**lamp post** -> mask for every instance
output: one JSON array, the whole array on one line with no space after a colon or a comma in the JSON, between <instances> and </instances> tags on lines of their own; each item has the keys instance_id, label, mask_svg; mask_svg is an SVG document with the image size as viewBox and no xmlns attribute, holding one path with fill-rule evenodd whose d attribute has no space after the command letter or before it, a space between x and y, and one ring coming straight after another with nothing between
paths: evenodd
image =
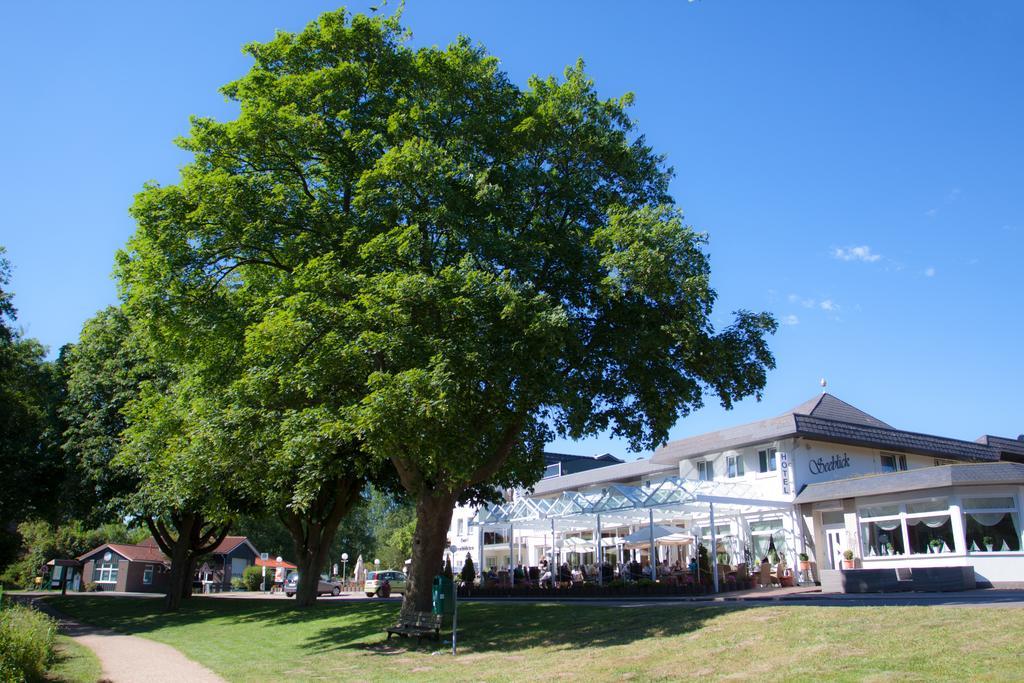
<instances>
[{"instance_id":1,"label":"lamp post","mask_svg":"<svg viewBox=\"0 0 1024 683\"><path fill-rule=\"evenodd\" d=\"M347 553L342 553L341 558L343 566L343 585L347 585L347 562L349 557Z\"/></svg>"},{"instance_id":2,"label":"lamp post","mask_svg":"<svg viewBox=\"0 0 1024 683\"><path fill-rule=\"evenodd\" d=\"M453 579L452 586L453 611L452 632L452 656L456 655L457 649L457 586ZM458 547L452 544L449 549L452 559L452 564L454 567L454 557Z\"/></svg>"}]
</instances>

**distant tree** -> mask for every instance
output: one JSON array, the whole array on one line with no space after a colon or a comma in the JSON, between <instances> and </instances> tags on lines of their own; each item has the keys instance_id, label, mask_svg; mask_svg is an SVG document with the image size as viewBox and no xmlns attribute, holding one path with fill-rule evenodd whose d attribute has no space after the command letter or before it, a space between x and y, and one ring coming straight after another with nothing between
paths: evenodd
<instances>
[{"instance_id":1,"label":"distant tree","mask_svg":"<svg viewBox=\"0 0 1024 683\"><path fill-rule=\"evenodd\" d=\"M671 171L635 130L626 110L633 98L601 100L579 63L562 78L531 79L526 89L513 85L493 57L464 37L446 48L409 49L397 17L372 18L339 11L323 15L299 34L279 33L271 42L246 46L255 63L247 75L222 90L241 107L234 122L195 119L183 146L195 156L175 186L147 186L132 207L139 228L120 260L119 273L130 305L185 357L199 358L211 374L240 366L240 381L263 409L281 410L290 434L270 441L314 453L325 482L351 462L360 476L378 476L364 461L390 463L416 509L408 603L426 611L455 503L495 500L501 487L531 485L542 474L542 445L556 434L577 438L607 430L641 450L662 443L673 424L713 395L727 408L743 396L759 395L773 361L765 340L776 328L771 315L740 311L723 331L711 324L714 294L703 236L685 225L667 190Z\"/></svg>"},{"instance_id":2,"label":"distant tree","mask_svg":"<svg viewBox=\"0 0 1024 683\"><path fill-rule=\"evenodd\" d=\"M144 523L161 549L171 559L166 606L169 611L177 610L183 598L191 597L192 581L198 559L218 546L228 533L245 500L233 478L233 464L223 458L215 445L219 437L216 431L215 410L206 403L209 389L199 388L193 378L182 376L176 368L173 383L158 390L153 383L143 382L139 396L126 407L127 422L123 444L114 461L115 466L125 470L138 481L135 490L125 498L124 508L128 514Z\"/></svg>"},{"instance_id":3,"label":"distant tree","mask_svg":"<svg viewBox=\"0 0 1024 683\"><path fill-rule=\"evenodd\" d=\"M78 475L79 485L71 494L78 499L73 516L84 521L96 523L118 519L124 514L124 501L138 486L139 474L129 469L114 466L114 460L120 450L127 421L125 410L139 395L143 382L153 383L158 391L166 388L171 378L169 368L153 359L121 308L108 306L84 324L78 342L62 350L61 361L66 377L66 391L60 407L60 416L64 425L62 449L71 469Z\"/></svg>"},{"instance_id":4,"label":"distant tree","mask_svg":"<svg viewBox=\"0 0 1024 683\"><path fill-rule=\"evenodd\" d=\"M0 483L0 568L16 558L20 540L15 528L19 522L37 517L49 519L56 517L60 508L60 486L65 480L64 464L59 451L59 427L56 421L56 407L60 400L62 389L62 379L58 365L46 361L46 348L36 340L23 338L15 327L16 311L13 305L13 294L7 289L10 279L10 264L4 255L6 250L0 245Z\"/></svg>"},{"instance_id":5,"label":"distant tree","mask_svg":"<svg viewBox=\"0 0 1024 683\"><path fill-rule=\"evenodd\" d=\"M465 585L469 587L472 587L476 577L476 571L471 554L467 552L465 561L461 571L461 578Z\"/></svg>"}]
</instances>

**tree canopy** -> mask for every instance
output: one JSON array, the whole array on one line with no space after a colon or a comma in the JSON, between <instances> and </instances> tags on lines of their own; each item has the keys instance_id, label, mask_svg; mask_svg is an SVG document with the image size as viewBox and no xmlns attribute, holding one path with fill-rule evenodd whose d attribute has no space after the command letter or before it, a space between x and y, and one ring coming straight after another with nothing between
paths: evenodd
<instances>
[{"instance_id":1,"label":"tree canopy","mask_svg":"<svg viewBox=\"0 0 1024 683\"><path fill-rule=\"evenodd\" d=\"M241 107L238 119L222 122L197 117L181 145L195 156L174 186L147 185L131 209L139 228L119 260L118 272L129 311L147 323L168 353L231 385L234 405L273 412L329 471L331 461L389 463L417 506L410 599L425 607L455 501L493 497L498 486L529 485L541 476L543 443L555 434L576 438L608 430L639 450L663 442L671 426L713 394L724 406L761 390L773 359L764 339L776 329L769 314L742 311L721 331L710 322L714 300L705 236L686 226L668 191L672 172L639 134L627 112L632 96L602 100L579 62L558 78L532 78L524 88L513 84L484 48L463 37L447 47L410 48L398 18L351 15L342 10L323 15L301 32L245 47L255 63L247 74L222 90Z\"/></svg>"}]
</instances>

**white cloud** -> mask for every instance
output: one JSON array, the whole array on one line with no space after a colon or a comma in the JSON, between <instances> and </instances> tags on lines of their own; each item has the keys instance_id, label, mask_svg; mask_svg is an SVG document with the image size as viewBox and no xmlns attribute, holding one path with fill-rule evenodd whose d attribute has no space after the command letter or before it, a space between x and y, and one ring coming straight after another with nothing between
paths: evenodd
<instances>
[{"instance_id":1,"label":"white cloud","mask_svg":"<svg viewBox=\"0 0 1024 683\"><path fill-rule=\"evenodd\" d=\"M925 211L925 216L932 218L936 216L938 212L939 211L935 208L931 208Z\"/></svg>"},{"instance_id":2,"label":"white cloud","mask_svg":"<svg viewBox=\"0 0 1024 683\"><path fill-rule=\"evenodd\" d=\"M835 248L833 251L833 257L840 260L847 261L852 261L875 262L881 259L881 255L872 252L871 248L866 245L858 246L842 248Z\"/></svg>"},{"instance_id":3,"label":"white cloud","mask_svg":"<svg viewBox=\"0 0 1024 683\"><path fill-rule=\"evenodd\" d=\"M934 277L936 273L936 268L930 266L924 270L924 275L927 277Z\"/></svg>"},{"instance_id":4,"label":"white cloud","mask_svg":"<svg viewBox=\"0 0 1024 683\"><path fill-rule=\"evenodd\" d=\"M790 315L783 316L780 321L784 325L790 325L790 326L799 324L799 318L793 314L788 314Z\"/></svg>"},{"instance_id":5,"label":"white cloud","mask_svg":"<svg viewBox=\"0 0 1024 683\"><path fill-rule=\"evenodd\" d=\"M949 192L946 197L946 202L951 203L957 200L961 193L961 189L958 187L953 187Z\"/></svg>"},{"instance_id":6,"label":"white cloud","mask_svg":"<svg viewBox=\"0 0 1024 683\"><path fill-rule=\"evenodd\" d=\"M834 312L838 311L840 307L830 299L825 299L820 302L819 307L823 310L827 311Z\"/></svg>"}]
</instances>

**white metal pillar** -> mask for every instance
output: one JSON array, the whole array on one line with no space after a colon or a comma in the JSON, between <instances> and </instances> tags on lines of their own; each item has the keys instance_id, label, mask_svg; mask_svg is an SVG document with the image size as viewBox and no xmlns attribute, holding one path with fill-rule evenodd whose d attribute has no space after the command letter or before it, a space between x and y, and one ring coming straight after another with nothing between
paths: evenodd
<instances>
[{"instance_id":1,"label":"white metal pillar","mask_svg":"<svg viewBox=\"0 0 1024 683\"><path fill-rule=\"evenodd\" d=\"M513 537L514 535L514 526L511 522L509 525L509 549L510 553L509 560L510 561L509 570L510 586L514 587L514 562L515 562Z\"/></svg>"},{"instance_id":2,"label":"white metal pillar","mask_svg":"<svg viewBox=\"0 0 1024 683\"><path fill-rule=\"evenodd\" d=\"M482 577L484 569L484 536L483 525L478 526L478 554L477 575ZM483 583L481 579L481 587Z\"/></svg>"},{"instance_id":3,"label":"white metal pillar","mask_svg":"<svg viewBox=\"0 0 1024 683\"><path fill-rule=\"evenodd\" d=\"M719 575L717 557L717 538L714 508L713 503L709 503L710 521L711 531L711 548L709 554L709 558L712 570L713 584L713 589L716 594L719 590ZM699 564L699 556L698 558L698 566Z\"/></svg>"},{"instance_id":4,"label":"white metal pillar","mask_svg":"<svg viewBox=\"0 0 1024 683\"><path fill-rule=\"evenodd\" d=\"M649 538L650 544L649 565L651 580L656 582L657 578L656 551L654 540L653 508L649 508Z\"/></svg>"},{"instance_id":5,"label":"white metal pillar","mask_svg":"<svg viewBox=\"0 0 1024 683\"><path fill-rule=\"evenodd\" d=\"M601 518L599 513L596 518L596 551L598 574L597 581L599 585L603 585L603 550Z\"/></svg>"}]
</instances>

